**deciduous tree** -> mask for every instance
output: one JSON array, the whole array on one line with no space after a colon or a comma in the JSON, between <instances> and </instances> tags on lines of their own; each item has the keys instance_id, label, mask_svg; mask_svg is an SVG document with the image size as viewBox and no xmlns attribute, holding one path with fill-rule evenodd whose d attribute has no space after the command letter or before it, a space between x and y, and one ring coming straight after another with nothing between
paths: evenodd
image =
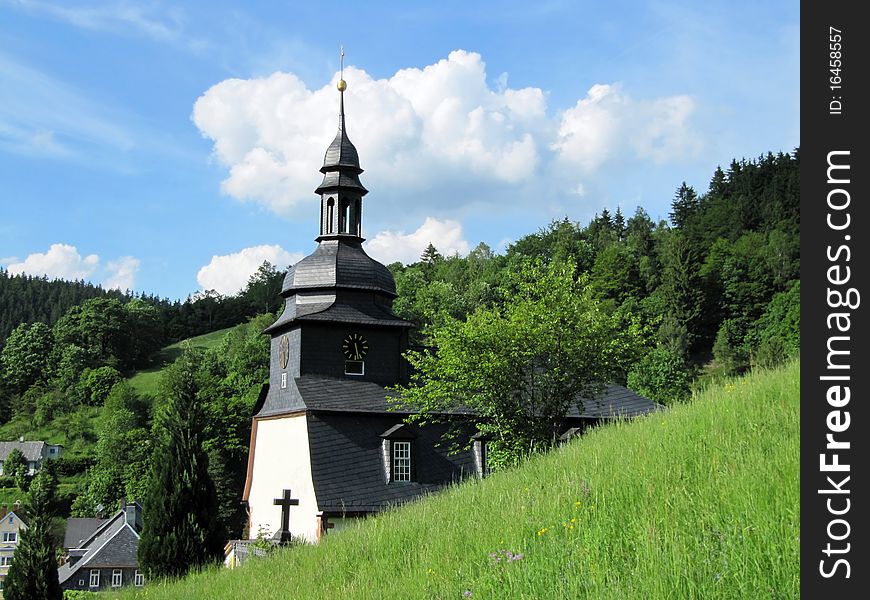
<instances>
[{"instance_id":1,"label":"deciduous tree","mask_svg":"<svg viewBox=\"0 0 870 600\"><path fill-rule=\"evenodd\" d=\"M410 351L407 356L414 368L411 385L399 388L399 405L414 406L419 412L412 420L433 421L452 411L470 408L476 428L493 436L493 458L502 464L515 462L531 449L543 448L552 444L570 407L602 390L603 385L621 377L638 348L638 330L632 322L626 323L619 315L605 312L590 290L585 277L574 278L575 266L570 263L558 263L546 267L538 263L526 263L519 271L511 274L512 284L518 293L501 307L479 308L465 320L449 319L429 329L429 338L435 348L431 351Z\"/></svg>"}]
</instances>

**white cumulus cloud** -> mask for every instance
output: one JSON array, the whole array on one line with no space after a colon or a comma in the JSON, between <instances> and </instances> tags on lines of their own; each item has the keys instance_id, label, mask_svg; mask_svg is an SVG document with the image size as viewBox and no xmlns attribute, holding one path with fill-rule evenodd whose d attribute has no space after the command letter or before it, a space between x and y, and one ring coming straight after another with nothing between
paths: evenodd
<instances>
[{"instance_id":1,"label":"white cumulus cloud","mask_svg":"<svg viewBox=\"0 0 870 600\"><path fill-rule=\"evenodd\" d=\"M103 263L97 254L82 256L76 246L60 243L51 245L45 253L32 253L22 260L15 257L0 259L0 264L5 264L8 272L13 275L24 273L37 276L46 276L51 279L78 280L87 280L102 279L102 286L108 289L132 290L140 264L139 259L131 256L126 256Z\"/></svg>"},{"instance_id":2,"label":"white cumulus cloud","mask_svg":"<svg viewBox=\"0 0 870 600\"><path fill-rule=\"evenodd\" d=\"M134 285L135 277L140 265L140 260L130 256L125 256L116 260L107 262L106 269L109 273L108 277L103 281L103 286L109 289L117 289L123 291L132 290Z\"/></svg>"},{"instance_id":3,"label":"white cumulus cloud","mask_svg":"<svg viewBox=\"0 0 870 600\"><path fill-rule=\"evenodd\" d=\"M619 84L597 83L569 109L548 113L547 93L539 87L510 88L506 73L488 83L485 63L478 53L456 50L445 58L422 68L406 68L380 80L353 66L345 68L347 131L360 153L365 185L396 202L409 195L419 199L419 218L436 202L443 211L453 209L470 201L455 189L475 189L473 201L484 204L504 201L499 192L507 186L544 186L574 192L579 170L589 191L595 188L595 177L607 177L606 166L626 171L631 162L663 163L688 156L699 149L701 136L692 124L698 102L686 95L633 98ZM311 207L324 152L336 133L338 105L337 72L330 83L314 90L293 73L277 72L261 78L223 80L206 91L194 104L192 119L203 136L213 141L213 157L228 173L221 185L222 192L238 200L255 203L284 216L294 215L299 206Z\"/></svg>"},{"instance_id":4,"label":"white cumulus cloud","mask_svg":"<svg viewBox=\"0 0 870 600\"><path fill-rule=\"evenodd\" d=\"M300 260L304 255L298 252L288 252L279 245L260 245L243 249L238 252L225 255L216 255L212 257L210 262L199 270L197 274L197 281L203 290L214 290L223 295L229 295L237 293L245 288L251 275L255 273L265 260L282 270Z\"/></svg>"},{"instance_id":5,"label":"white cumulus cloud","mask_svg":"<svg viewBox=\"0 0 870 600\"><path fill-rule=\"evenodd\" d=\"M690 119L696 110L696 103L690 96L675 96L658 98L651 100L635 100L623 91L620 85L596 84L589 89L586 96L562 114L556 139L551 147L562 161L575 165L588 172L594 171L608 161L625 158L628 153L639 159L647 159L659 164L672 160L690 156L699 149L699 134L692 128Z\"/></svg>"},{"instance_id":6,"label":"white cumulus cloud","mask_svg":"<svg viewBox=\"0 0 870 600\"><path fill-rule=\"evenodd\" d=\"M548 144L541 136L547 128L545 93L539 88L512 89L501 86L494 90L487 87L485 65L479 54L456 50L446 58L424 68L402 69L388 79L374 79L360 68L345 68L348 133L360 152L367 182L385 181L418 185L471 176L478 180L514 183L529 178L538 167L540 150ZM311 90L294 74L278 72L264 78L226 80L212 87L195 102L192 118L202 134L214 142L214 158L230 170L221 190L237 199L258 202L279 213L289 213L301 202L310 202L324 151L336 133L338 97L335 87L338 75L321 89Z\"/></svg>"},{"instance_id":7,"label":"white cumulus cloud","mask_svg":"<svg viewBox=\"0 0 870 600\"><path fill-rule=\"evenodd\" d=\"M458 221L448 220L439 220L432 217L427 217L423 224L415 231L409 234L403 232L385 231L380 232L372 239L366 243L366 251L374 258L385 264L399 261L406 264L418 261L426 247L432 243L442 255L447 256L455 254L464 255L469 252L469 244L463 237L462 225Z\"/></svg>"},{"instance_id":8,"label":"white cumulus cloud","mask_svg":"<svg viewBox=\"0 0 870 600\"><path fill-rule=\"evenodd\" d=\"M100 261L98 255L93 254L82 257L75 246L59 243L51 245L48 251L44 253L33 253L29 255L22 261L12 258L7 266L9 274L18 274L25 273L38 276L46 276L52 279L56 278L74 280L89 278L96 270Z\"/></svg>"}]
</instances>

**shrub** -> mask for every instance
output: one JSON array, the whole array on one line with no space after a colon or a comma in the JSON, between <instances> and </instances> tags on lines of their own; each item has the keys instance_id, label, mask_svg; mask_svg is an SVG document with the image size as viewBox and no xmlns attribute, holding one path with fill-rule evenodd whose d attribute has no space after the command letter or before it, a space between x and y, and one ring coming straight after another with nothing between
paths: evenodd
<instances>
[{"instance_id":1,"label":"shrub","mask_svg":"<svg viewBox=\"0 0 870 600\"><path fill-rule=\"evenodd\" d=\"M647 353L629 372L627 382L630 388L647 397L663 404L670 404L687 399L689 392L689 383L690 375L682 356L667 348L660 346Z\"/></svg>"}]
</instances>

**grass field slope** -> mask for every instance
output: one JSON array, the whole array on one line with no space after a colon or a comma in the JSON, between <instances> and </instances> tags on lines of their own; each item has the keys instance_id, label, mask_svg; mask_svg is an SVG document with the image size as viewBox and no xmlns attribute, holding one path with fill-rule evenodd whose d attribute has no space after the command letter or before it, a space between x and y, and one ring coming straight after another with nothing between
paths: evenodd
<instances>
[{"instance_id":1,"label":"grass field slope","mask_svg":"<svg viewBox=\"0 0 870 600\"><path fill-rule=\"evenodd\" d=\"M154 366L150 369L138 371L128 380L132 387L140 394L157 394L160 377L164 369L171 364L182 354L184 346L188 343L191 347L205 350L218 345L231 328L226 328L177 342L162 349L154 358Z\"/></svg>"},{"instance_id":2,"label":"grass field slope","mask_svg":"<svg viewBox=\"0 0 870 600\"><path fill-rule=\"evenodd\" d=\"M758 372L706 391L687 404L632 422L601 427L554 452L532 459L521 468L456 486L431 498L387 513L331 536L318 546L289 548L231 570L211 569L175 582L149 585L138 595L155 599L276 598L473 598L477 599L542 598L799 598L799 362L774 371ZM132 590L120 597L135 597Z\"/></svg>"}]
</instances>

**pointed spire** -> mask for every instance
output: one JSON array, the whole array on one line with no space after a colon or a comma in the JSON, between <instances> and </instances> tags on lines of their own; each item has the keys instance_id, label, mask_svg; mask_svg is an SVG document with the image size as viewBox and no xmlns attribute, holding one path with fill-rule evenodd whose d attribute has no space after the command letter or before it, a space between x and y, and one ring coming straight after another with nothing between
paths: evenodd
<instances>
[{"instance_id":1,"label":"pointed spire","mask_svg":"<svg viewBox=\"0 0 870 600\"><path fill-rule=\"evenodd\" d=\"M348 137L345 124L344 92L347 88L347 84L343 77L344 50L342 45L340 56L340 78L337 85L340 96L338 130L334 139L325 153L323 165L320 170L324 174L324 178L315 193L321 194L327 191L339 188L353 188L363 195L368 192L362 185L358 177L364 170L360 167L358 152Z\"/></svg>"}]
</instances>

